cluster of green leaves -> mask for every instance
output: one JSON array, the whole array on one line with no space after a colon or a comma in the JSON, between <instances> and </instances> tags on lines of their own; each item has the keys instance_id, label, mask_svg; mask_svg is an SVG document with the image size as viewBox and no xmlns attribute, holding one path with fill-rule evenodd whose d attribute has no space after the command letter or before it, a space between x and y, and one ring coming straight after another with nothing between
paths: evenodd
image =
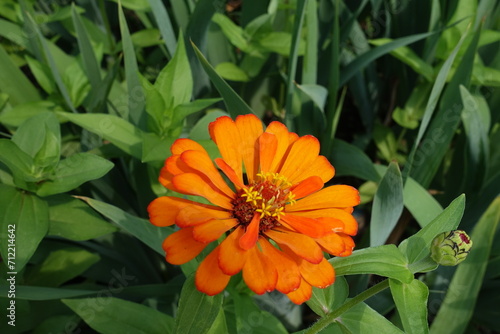
<instances>
[{"instance_id":1,"label":"cluster of green leaves","mask_svg":"<svg viewBox=\"0 0 500 334\"><path fill-rule=\"evenodd\" d=\"M500 85L500 2L496 0L412 1L358 0L254 0L233 6L221 0L142 1L123 0L77 1L71 5L54 1L0 0L0 257L0 308L9 306L7 272L16 272L16 327L0 322L1 333L91 332L200 333L283 333L301 330L306 333L429 333L473 333L478 328L499 329L498 302L500 243L498 239L500 172L500 95L495 93ZM336 181L359 185L363 203L355 212L362 222L353 255L329 259L337 273L336 283L325 289L315 289L306 312L279 294L253 295L236 275L225 293L210 298L194 289L193 272L210 249L180 268L165 263L162 242L175 228L156 228L147 221L146 207L153 198L169 194L156 179L173 141L181 136L199 141L214 158L219 152L209 139L208 124L220 115L235 116L254 112L266 122L278 118L299 135L312 134L321 139L323 153L336 168ZM435 235L458 227L469 231L475 246L468 259L455 270L439 267L429 256L429 245ZM13 267L9 267L9 225L15 225L16 251ZM309 328L311 315L319 320ZM426 20L414 20L416 13Z\"/></svg>"}]
</instances>

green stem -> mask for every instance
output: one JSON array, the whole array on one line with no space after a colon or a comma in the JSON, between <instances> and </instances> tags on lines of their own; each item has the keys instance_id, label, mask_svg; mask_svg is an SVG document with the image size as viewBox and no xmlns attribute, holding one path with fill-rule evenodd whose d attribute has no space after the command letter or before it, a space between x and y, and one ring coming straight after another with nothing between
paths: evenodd
<instances>
[{"instance_id":1,"label":"green stem","mask_svg":"<svg viewBox=\"0 0 500 334\"><path fill-rule=\"evenodd\" d=\"M332 312L328 314L319 320L303 333L306 334L314 334L318 333L332 323L335 322L338 317L359 303L371 297L387 288L389 285L389 280L387 279L379 283L364 291L346 302L341 306Z\"/></svg>"}]
</instances>

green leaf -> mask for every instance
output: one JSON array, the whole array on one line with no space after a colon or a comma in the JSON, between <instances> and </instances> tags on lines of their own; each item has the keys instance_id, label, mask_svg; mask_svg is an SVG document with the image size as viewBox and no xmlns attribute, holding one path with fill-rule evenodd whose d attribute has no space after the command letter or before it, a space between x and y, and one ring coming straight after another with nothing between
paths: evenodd
<instances>
[{"instance_id":1,"label":"green leaf","mask_svg":"<svg viewBox=\"0 0 500 334\"><path fill-rule=\"evenodd\" d=\"M390 128L376 122L374 129L373 134L374 141L381 155L386 161L390 163L391 161L396 160L398 156L397 153L397 144L395 136L393 132Z\"/></svg>"},{"instance_id":2,"label":"green leaf","mask_svg":"<svg viewBox=\"0 0 500 334\"><path fill-rule=\"evenodd\" d=\"M105 114L75 114L59 112L58 114L63 117L87 130L96 134L109 141L128 154L140 160L142 156L142 132L141 130L125 120L117 116Z\"/></svg>"},{"instance_id":3,"label":"green leaf","mask_svg":"<svg viewBox=\"0 0 500 334\"><path fill-rule=\"evenodd\" d=\"M63 299L62 302L77 314L93 329L100 333L106 334L127 333L163 334L168 333L173 333L173 318L147 306L116 298L110 297L106 298L100 297L98 298L72 299Z\"/></svg>"},{"instance_id":4,"label":"green leaf","mask_svg":"<svg viewBox=\"0 0 500 334\"><path fill-rule=\"evenodd\" d=\"M187 56L182 33L180 33L176 50L172 59L162 70L158 76L154 86L162 96L165 102L166 109L173 109L177 106L188 102L191 100L193 88L193 82L190 65Z\"/></svg>"},{"instance_id":5,"label":"green leaf","mask_svg":"<svg viewBox=\"0 0 500 334\"><path fill-rule=\"evenodd\" d=\"M456 229L460 222L465 209L465 195L461 195L454 200L448 207L427 225L415 234L402 242L399 246L400 251L405 254L410 264L414 263L427 257L430 253L430 245L435 236L440 233Z\"/></svg>"},{"instance_id":6,"label":"green leaf","mask_svg":"<svg viewBox=\"0 0 500 334\"><path fill-rule=\"evenodd\" d=\"M406 207L417 221L421 227L425 227L429 223L443 211L442 207L432 195L424 188L414 180L411 178L407 178L403 191L403 195L405 207Z\"/></svg>"},{"instance_id":7,"label":"green leaf","mask_svg":"<svg viewBox=\"0 0 500 334\"><path fill-rule=\"evenodd\" d=\"M140 129L145 130L146 126L146 114L144 110L145 106L145 96L138 73L139 73L134 47L132 41L125 17L120 3L119 8L118 8L120 31L122 40L124 57L125 73L127 86L128 100L128 119Z\"/></svg>"},{"instance_id":8,"label":"green leaf","mask_svg":"<svg viewBox=\"0 0 500 334\"><path fill-rule=\"evenodd\" d=\"M173 232L173 228L169 227L163 227L161 228L154 226L146 220L131 215L116 207L109 204L86 197L82 197L76 197L86 202L91 207L104 216L134 236L161 255L164 256L165 253L162 247L164 239Z\"/></svg>"},{"instance_id":9,"label":"green leaf","mask_svg":"<svg viewBox=\"0 0 500 334\"><path fill-rule=\"evenodd\" d=\"M341 306L346 300L348 296L349 292L349 287L346 280L343 276L338 276L333 284L326 288L322 289L313 287L312 294L311 298L306 302L309 307L318 315L321 317L326 315L337 308Z\"/></svg>"},{"instance_id":10,"label":"green leaf","mask_svg":"<svg viewBox=\"0 0 500 334\"><path fill-rule=\"evenodd\" d=\"M401 174L398 165L395 163L391 163L380 183L374 198L370 223L370 246L376 246L383 245L396 225L403 210L403 184Z\"/></svg>"},{"instance_id":11,"label":"green leaf","mask_svg":"<svg viewBox=\"0 0 500 334\"><path fill-rule=\"evenodd\" d=\"M250 78L246 72L235 64L231 62L222 62L216 65L215 70L222 78L227 80L239 82L246 82L250 81Z\"/></svg>"},{"instance_id":12,"label":"green leaf","mask_svg":"<svg viewBox=\"0 0 500 334\"><path fill-rule=\"evenodd\" d=\"M170 18L164 5L161 0L148 0L151 10L156 21L162 37L169 54L169 55L173 55L176 50L177 44L175 33L171 23Z\"/></svg>"},{"instance_id":13,"label":"green leaf","mask_svg":"<svg viewBox=\"0 0 500 334\"><path fill-rule=\"evenodd\" d=\"M56 287L80 275L101 259L99 255L92 253L80 248L70 247L51 252L43 262L30 271L25 280L25 284L37 286Z\"/></svg>"},{"instance_id":14,"label":"green leaf","mask_svg":"<svg viewBox=\"0 0 500 334\"><path fill-rule=\"evenodd\" d=\"M350 309L338 318L338 322L352 333L375 334L383 333L386 334L402 334L404 333L384 317L364 303L360 303Z\"/></svg>"},{"instance_id":15,"label":"green leaf","mask_svg":"<svg viewBox=\"0 0 500 334\"><path fill-rule=\"evenodd\" d=\"M143 153L142 162L160 161L164 161L167 157L171 155L170 148L176 138L162 138L152 133L144 133L143 138L143 146L142 151Z\"/></svg>"},{"instance_id":16,"label":"green leaf","mask_svg":"<svg viewBox=\"0 0 500 334\"><path fill-rule=\"evenodd\" d=\"M31 194L0 183L0 228L4 231L0 235L1 244L0 249L4 265L7 266L9 272L20 272L27 263L48 231L49 220L48 207L46 202Z\"/></svg>"},{"instance_id":17,"label":"green leaf","mask_svg":"<svg viewBox=\"0 0 500 334\"><path fill-rule=\"evenodd\" d=\"M187 103L182 104L175 107L173 116L172 123L182 125L187 116L202 110L217 102L223 100L219 98L212 98L210 99L198 99L194 101Z\"/></svg>"},{"instance_id":18,"label":"green leaf","mask_svg":"<svg viewBox=\"0 0 500 334\"><path fill-rule=\"evenodd\" d=\"M30 57L31 56L26 56L25 59L33 75L38 83L47 94L52 94L56 89L56 84L53 79L48 65L42 63L35 59Z\"/></svg>"},{"instance_id":19,"label":"green leaf","mask_svg":"<svg viewBox=\"0 0 500 334\"><path fill-rule=\"evenodd\" d=\"M0 139L0 162L4 163L11 171L14 176L15 183L20 187L25 183L22 181L35 181L34 170L32 169L34 164L33 158L29 155L20 149L15 143L10 140L6 139ZM16 182L16 179L20 180ZM17 183L21 182L21 184L17 184Z\"/></svg>"},{"instance_id":20,"label":"green leaf","mask_svg":"<svg viewBox=\"0 0 500 334\"><path fill-rule=\"evenodd\" d=\"M264 51L277 53L285 57L289 57L292 43L292 36L289 32L281 31L272 31L260 37L257 41L259 45ZM304 55L305 49L304 39L299 38L297 42L298 43L298 47L296 52L298 56Z\"/></svg>"},{"instance_id":21,"label":"green leaf","mask_svg":"<svg viewBox=\"0 0 500 334\"><path fill-rule=\"evenodd\" d=\"M382 245L384 246L373 247L356 250L348 257L336 257L329 260L335 269L337 276L361 274L374 274L392 278L402 282L408 283L412 281L413 275L407 268L408 263L406 259L394 244Z\"/></svg>"},{"instance_id":22,"label":"green leaf","mask_svg":"<svg viewBox=\"0 0 500 334\"><path fill-rule=\"evenodd\" d=\"M209 296L197 290L194 283L194 275L187 278L183 286L181 293L178 312L176 318L175 333L191 334L202 334L207 333L210 328L218 316L219 310L222 308L223 294L218 294L214 296Z\"/></svg>"},{"instance_id":23,"label":"green leaf","mask_svg":"<svg viewBox=\"0 0 500 334\"><path fill-rule=\"evenodd\" d=\"M314 84L310 84L298 85L297 83L296 87L307 95L321 111L324 112L325 105L327 100L328 92L326 88L322 86Z\"/></svg>"},{"instance_id":24,"label":"green leaf","mask_svg":"<svg viewBox=\"0 0 500 334\"><path fill-rule=\"evenodd\" d=\"M375 169L371 160L364 152L355 146L338 139L335 139L332 149L329 155L331 159L332 163L336 170L336 175L339 176L346 175L355 176L364 180L369 180L377 182L380 180L380 176Z\"/></svg>"},{"instance_id":25,"label":"green leaf","mask_svg":"<svg viewBox=\"0 0 500 334\"><path fill-rule=\"evenodd\" d=\"M202 66L212 82L221 95L224 100L224 102L230 115L234 118L239 115L250 114L254 112L251 109L224 80L220 77L212 66L208 62L201 52L192 41L191 43L196 55Z\"/></svg>"},{"instance_id":26,"label":"green leaf","mask_svg":"<svg viewBox=\"0 0 500 334\"><path fill-rule=\"evenodd\" d=\"M465 261L459 265L452 279L441 307L431 326L431 333L441 333L445 332L454 333L465 333L474 311L474 306L477 301L479 292L483 284L483 280L494 239L500 220L500 198L496 198L482 216L470 235L471 239L474 243L472 250Z\"/></svg>"},{"instance_id":27,"label":"green leaf","mask_svg":"<svg viewBox=\"0 0 500 334\"><path fill-rule=\"evenodd\" d=\"M411 283L403 283L389 278L389 284L394 301L402 322L405 333L412 334L424 334L429 332L427 316L427 301L429 293L428 287L422 282L415 278Z\"/></svg>"},{"instance_id":28,"label":"green leaf","mask_svg":"<svg viewBox=\"0 0 500 334\"><path fill-rule=\"evenodd\" d=\"M244 30L240 26L235 24L229 17L223 14L219 13L215 13L212 18L212 21L218 25L231 44L242 51L248 54L256 56L262 56L257 47L251 44L249 40L249 36L247 36Z\"/></svg>"},{"instance_id":29,"label":"green leaf","mask_svg":"<svg viewBox=\"0 0 500 334\"><path fill-rule=\"evenodd\" d=\"M59 195L46 198L49 204L49 218L50 218L48 235L53 235L76 241L88 240L114 232L118 229L104 220L93 210L87 205L81 201L66 195Z\"/></svg>"},{"instance_id":30,"label":"green leaf","mask_svg":"<svg viewBox=\"0 0 500 334\"><path fill-rule=\"evenodd\" d=\"M40 185L37 191L37 195L42 196L52 195L69 191L76 188L82 184L88 181L100 178L113 168L114 164L107 160L91 153L77 153L61 161L58 165L52 177L44 181Z\"/></svg>"}]
</instances>

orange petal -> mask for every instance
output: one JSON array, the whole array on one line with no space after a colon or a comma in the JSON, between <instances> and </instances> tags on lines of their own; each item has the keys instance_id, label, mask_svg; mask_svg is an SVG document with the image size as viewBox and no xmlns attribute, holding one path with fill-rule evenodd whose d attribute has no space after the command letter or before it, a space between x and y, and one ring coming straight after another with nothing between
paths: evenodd
<instances>
[{"instance_id":1,"label":"orange petal","mask_svg":"<svg viewBox=\"0 0 500 334\"><path fill-rule=\"evenodd\" d=\"M290 143L289 136L289 132L286 126L279 122L274 121L269 124L265 132L275 135L277 140L277 146L275 155L273 159L271 167L269 168L269 172L274 172L278 171L281 167L283 163L285 154L287 153Z\"/></svg>"},{"instance_id":2,"label":"orange petal","mask_svg":"<svg viewBox=\"0 0 500 334\"><path fill-rule=\"evenodd\" d=\"M242 182L240 178L236 173L224 160L220 158L216 158L215 161L217 165L224 173L229 179L236 187L238 189L244 188L246 187Z\"/></svg>"},{"instance_id":3,"label":"orange petal","mask_svg":"<svg viewBox=\"0 0 500 334\"><path fill-rule=\"evenodd\" d=\"M194 173L185 173L178 175L174 176L172 182L175 188L182 193L204 197L212 203L226 209L232 209L231 198L230 198L224 194L212 184L208 181L204 179L199 175Z\"/></svg>"},{"instance_id":4,"label":"orange petal","mask_svg":"<svg viewBox=\"0 0 500 334\"><path fill-rule=\"evenodd\" d=\"M289 214L285 214L281 219L286 223L291 226L293 230L314 238L319 238L338 231L339 232L343 230L344 224L340 220L333 218L321 218L315 219L307 217L301 216L297 216Z\"/></svg>"},{"instance_id":5,"label":"orange petal","mask_svg":"<svg viewBox=\"0 0 500 334\"><path fill-rule=\"evenodd\" d=\"M154 199L149 205L147 209L149 214L150 220L152 224L160 227L174 225L176 217L181 209L187 206L199 206L199 203L188 200L175 197L165 196Z\"/></svg>"},{"instance_id":6,"label":"orange petal","mask_svg":"<svg viewBox=\"0 0 500 334\"><path fill-rule=\"evenodd\" d=\"M193 238L198 241L206 243L214 241L220 238L224 233L232 228L238 224L238 221L235 219L222 219L224 220L213 219L199 225L196 225L193 229Z\"/></svg>"},{"instance_id":7,"label":"orange petal","mask_svg":"<svg viewBox=\"0 0 500 334\"><path fill-rule=\"evenodd\" d=\"M345 234L341 233L334 233L324 237L316 239L315 240L326 252L332 255L339 256L346 256L351 255L355 245L351 237Z\"/></svg>"},{"instance_id":8,"label":"orange petal","mask_svg":"<svg viewBox=\"0 0 500 334\"><path fill-rule=\"evenodd\" d=\"M223 116L218 118L210 124L209 128L212 139L217 145L222 157L229 166L233 169L243 184L242 173L242 163L241 140L239 131L232 119L226 116Z\"/></svg>"},{"instance_id":9,"label":"orange petal","mask_svg":"<svg viewBox=\"0 0 500 334\"><path fill-rule=\"evenodd\" d=\"M294 291L287 294L288 298L294 303L299 305L305 302L311 298L312 294L312 289L311 285L304 280L301 280L301 283L298 289Z\"/></svg>"},{"instance_id":10,"label":"orange petal","mask_svg":"<svg viewBox=\"0 0 500 334\"><path fill-rule=\"evenodd\" d=\"M235 194L229 187L213 164L210 158L206 152L198 151L194 151L185 151L180 157L183 162L188 166L197 171L203 174L220 190L229 197L233 198Z\"/></svg>"},{"instance_id":11,"label":"orange petal","mask_svg":"<svg viewBox=\"0 0 500 334\"><path fill-rule=\"evenodd\" d=\"M295 180L296 183L311 176L318 176L322 179L323 183L325 183L332 179L335 173L335 170L326 157L319 155L314 160L302 174L302 175Z\"/></svg>"},{"instance_id":12,"label":"orange petal","mask_svg":"<svg viewBox=\"0 0 500 334\"><path fill-rule=\"evenodd\" d=\"M200 264L196 272L195 279L195 284L198 290L208 295L212 296L217 294L223 291L227 285L231 277L231 276L224 274L221 270L218 265L218 258L219 254L220 246L212 251Z\"/></svg>"},{"instance_id":13,"label":"orange petal","mask_svg":"<svg viewBox=\"0 0 500 334\"><path fill-rule=\"evenodd\" d=\"M183 264L188 262L197 256L207 245L207 243L202 243L197 241L193 239L192 228L185 228L175 232L167 237L164 241L162 246L166 253L166 261L172 264L177 265Z\"/></svg>"},{"instance_id":14,"label":"orange petal","mask_svg":"<svg viewBox=\"0 0 500 334\"><path fill-rule=\"evenodd\" d=\"M257 294L261 295L266 292L270 292L275 289L278 278L278 273L271 260L269 260L265 254L260 251L258 247L254 247L247 252L247 258L243 268L243 278L248 287Z\"/></svg>"},{"instance_id":15,"label":"orange petal","mask_svg":"<svg viewBox=\"0 0 500 334\"><path fill-rule=\"evenodd\" d=\"M243 235L244 231L242 227L238 227L231 233L229 235L220 245L219 262L219 266L224 273L228 275L234 275L241 271L246 260L247 251L243 250L239 245L239 240Z\"/></svg>"},{"instance_id":16,"label":"orange petal","mask_svg":"<svg viewBox=\"0 0 500 334\"><path fill-rule=\"evenodd\" d=\"M309 195L323 188L324 183L319 176L311 176L301 181L297 184L293 186L290 190L293 194L295 199L299 199Z\"/></svg>"},{"instance_id":17,"label":"orange petal","mask_svg":"<svg viewBox=\"0 0 500 334\"><path fill-rule=\"evenodd\" d=\"M287 212L301 211L310 210L330 208L335 208L350 207L358 205L360 201L358 190L350 186L344 185L333 185L310 195L298 201L294 205L287 208Z\"/></svg>"},{"instance_id":18,"label":"orange petal","mask_svg":"<svg viewBox=\"0 0 500 334\"><path fill-rule=\"evenodd\" d=\"M264 238L260 238L259 244L263 251L271 261L275 267L278 273L278 279L276 285L276 289L282 293L286 294L295 290L300 286L301 277L297 263L286 254L275 247L268 241Z\"/></svg>"},{"instance_id":19,"label":"orange petal","mask_svg":"<svg viewBox=\"0 0 500 334\"><path fill-rule=\"evenodd\" d=\"M278 141L275 135L270 133L265 132L259 137L258 141L259 153L260 167L260 171L264 173L271 172L272 165L273 161L276 156L278 145Z\"/></svg>"},{"instance_id":20,"label":"orange petal","mask_svg":"<svg viewBox=\"0 0 500 334\"><path fill-rule=\"evenodd\" d=\"M246 226L246 230L243 236L240 238L239 243L240 247L245 250L248 250L254 247L257 241L259 236L260 218L260 213L256 212L253 217L251 222Z\"/></svg>"},{"instance_id":21,"label":"orange petal","mask_svg":"<svg viewBox=\"0 0 500 334\"><path fill-rule=\"evenodd\" d=\"M314 210L306 211L297 211L293 212L294 215L307 216L305 217L314 218L329 217L337 219L342 221L344 225L343 231L339 231L347 234L353 236L357 234L358 226L357 222L351 213L346 211L342 209L332 208L327 209Z\"/></svg>"},{"instance_id":22,"label":"orange petal","mask_svg":"<svg viewBox=\"0 0 500 334\"><path fill-rule=\"evenodd\" d=\"M171 147L171 153L175 155L179 155L188 150L205 151L205 149L200 144L193 140L186 138L182 138L175 140Z\"/></svg>"},{"instance_id":23,"label":"orange petal","mask_svg":"<svg viewBox=\"0 0 500 334\"><path fill-rule=\"evenodd\" d=\"M175 190L175 188L172 184L172 178L176 175L186 173L194 172L194 170L189 167L183 162L180 159L180 155L173 155L165 160L165 163L163 167L160 172L159 182L168 189Z\"/></svg>"},{"instance_id":24,"label":"orange petal","mask_svg":"<svg viewBox=\"0 0 500 334\"><path fill-rule=\"evenodd\" d=\"M325 288L334 283L335 279L335 274L334 269L330 263L324 258L319 264L312 264L299 258L299 269L302 276L307 282L313 286L320 288Z\"/></svg>"},{"instance_id":25,"label":"orange petal","mask_svg":"<svg viewBox=\"0 0 500 334\"><path fill-rule=\"evenodd\" d=\"M221 209L217 207L205 205L206 206L200 205L195 206L193 205L186 207L182 208L177 215L175 221L178 226L183 228L192 226L204 223L210 220L217 219L227 219L232 216L230 212Z\"/></svg>"},{"instance_id":26,"label":"orange petal","mask_svg":"<svg viewBox=\"0 0 500 334\"><path fill-rule=\"evenodd\" d=\"M254 180L254 177L258 171L259 165L259 155L257 141L259 137L263 132L263 128L261 120L253 114L243 115L237 116L235 122L240 134L242 155L245 166L247 177L250 183Z\"/></svg>"},{"instance_id":27,"label":"orange petal","mask_svg":"<svg viewBox=\"0 0 500 334\"><path fill-rule=\"evenodd\" d=\"M321 249L315 241L309 237L305 235L289 231L282 229L277 230L269 230L265 232L265 235L272 239L280 245L284 245L288 247L299 256L312 263L318 263L322 261L323 255Z\"/></svg>"},{"instance_id":28,"label":"orange petal","mask_svg":"<svg viewBox=\"0 0 500 334\"><path fill-rule=\"evenodd\" d=\"M287 178L290 182L295 183L295 180L301 177L301 176L318 156L320 147L319 142L316 138L310 135L302 136L293 144L279 173Z\"/></svg>"}]
</instances>

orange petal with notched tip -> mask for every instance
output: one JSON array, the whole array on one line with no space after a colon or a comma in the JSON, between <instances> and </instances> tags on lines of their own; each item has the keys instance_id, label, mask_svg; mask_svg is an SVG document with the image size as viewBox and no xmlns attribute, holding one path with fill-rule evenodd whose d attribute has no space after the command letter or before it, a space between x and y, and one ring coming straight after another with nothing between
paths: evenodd
<instances>
[{"instance_id":1,"label":"orange petal with notched tip","mask_svg":"<svg viewBox=\"0 0 500 334\"><path fill-rule=\"evenodd\" d=\"M200 242L205 242L205 243L214 241L220 238L224 233L232 228L238 224L238 221L235 219L224 219L220 220L218 219L214 219L206 222L202 224L194 226L193 231L193 238Z\"/></svg>"},{"instance_id":2,"label":"orange petal with notched tip","mask_svg":"<svg viewBox=\"0 0 500 334\"><path fill-rule=\"evenodd\" d=\"M318 139L310 135L301 137L293 143L284 163L282 168L279 170L279 174L287 178L290 182L295 183L295 180L300 178L301 176L316 158L319 153L319 143Z\"/></svg>"},{"instance_id":3,"label":"orange petal with notched tip","mask_svg":"<svg viewBox=\"0 0 500 334\"><path fill-rule=\"evenodd\" d=\"M186 138L182 138L175 140L171 147L171 153L175 155L179 155L188 150L205 151L205 149L200 144L193 140Z\"/></svg>"},{"instance_id":4,"label":"orange petal with notched tip","mask_svg":"<svg viewBox=\"0 0 500 334\"><path fill-rule=\"evenodd\" d=\"M218 265L218 258L219 254L220 246L212 251L200 264L196 272L195 279L195 284L198 290L208 295L212 296L218 294L223 291L226 287L231 277L231 276L224 274L220 269Z\"/></svg>"},{"instance_id":5,"label":"orange petal with notched tip","mask_svg":"<svg viewBox=\"0 0 500 334\"><path fill-rule=\"evenodd\" d=\"M277 151L278 145L277 137L273 134L265 132L259 137L258 142L259 151L260 167L260 171L263 173L271 172L271 167Z\"/></svg>"},{"instance_id":6,"label":"orange petal with notched tip","mask_svg":"<svg viewBox=\"0 0 500 334\"><path fill-rule=\"evenodd\" d=\"M287 297L294 303L298 305L299 305L307 301L311 298L312 292L312 286L303 279L298 289L287 294Z\"/></svg>"},{"instance_id":7,"label":"orange petal with notched tip","mask_svg":"<svg viewBox=\"0 0 500 334\"><path fill-rule=\"evenodd\" d=\"M213 219L226 219L231 218L232 214L230 212L214 206L203 205L193 205L182 208L178 213L176 217L175 221L178 226L183 228L201 224Z\"/></svg>"},{"instance_id":8,"label":"orange petal with notched tip","mask_svg":"<svg viewBox=\"0 0 500 334\"><path fill-rule=\"evenodd\" d=\"M186 165L208 177L213 184L220 190L229 197L233 198L235 194L229 187L213 164L212 160L210 158L206 152L196 151L186 151L181 154L180 158Z\"/></svg>"},{"instance_id":9,"label":"orange petal with notched tip","mask_svg":"<svg viewBox=\"0 0 500 334\"><path fill-rule=\"evenodd\" d=\"M293 212L294 215L305 216L311 218L329 217L339 219L344 223L344 227L342 231L338 231L353 236L357 234L358 228L358 224L357 222L350 212L346 212L345 210L336 208L327 208L329 209L324 209L305 211L297 211Z\"/></svg>"},{"instance_id":10,"label":"orange petal with notched tip","mask_svg":"<svg viewBox=\"0 0 500 334\"><path fill-rule=\"evenodd\" d=\"M226 116L221 116L209 125L209 129L212 139L217 145L220 153L225 162L233 169L240 180L242 181L242 163L241 138L238 129L232 119Z\"/></svg>"},{"instance_id":11,"label":"orange petal with notched tip","mask_svg":"<svg viewBox=\"0 0 500 334\"><path fill-rule=\"evenodd\" d=\"M319 155L314 160L303 172L300 177L297 178L293 181L298 182L311 176L318 176L322 179L323 183L325 183L332 179L335 174L335 169L331 164L326 157Z\"/></svg>"},{"instance_id":12,"label":"orange petal with notched tip","mask_svg":"<svg viewBox=\"0 0 500 334\"><path fill-rule=\"evenodd\" d=\"M268 257L276 268L278 274L278 278L276 284L276 289L281 292L286 294L295 290L300 286L301 277L297 263L286 254L275 247L268 241L264 238L260 238L259 244L263 251Z\"/></svg>"},{"instance_id":13,"label":"orange petal with notched tip","mask_svg":"<svg viewBox=\"0 0 500 334\"><path fill-rule=\"evenodd\" d=\"M184 228L169 235L164 241L162 246L166 253L166 260L170 263L176 265L184 264L188 262L198 255L207 245L206 243L202 243L197 241L193 238L192 232L192 228Z\"/></svg>"},{"instance_id":14,"label":"orange petal with notched tip","mask_svg":"<svg viewBox=\"0 0 500 334\"><path fill-rule=\"evenodd\" d=\"M315 239L316 242L328 253L332 255L339 256L347 256L351 254L354 247L354 242L351 237L345 234L341 233L334 233L324 237Z\"/></svg>"},{"instance_id":15,"label":"orange petal with notched tip","mask_svg":"<svg viewBox=\"0 0 500 334\"><path fill-rule=\"evenodd\" d=\"M285 245L289 247L293 252L299 256L312 263L319 263L323 257L323 254L320 247L318 245L313 239L305 235L285 230L286 229L272 229L274 230L269 230L263 233L280 245Z\"/></svg>"},{"instance_id":16,"label":"orange petal with notched tip","mask_svg":"<svg viewBox=\"0 0 500 334\"><path fill-rule=\"evenodd\" d=\"M258 247L254 247L247 252L247 259L243 267L243 278L248 287L257 294L260 295L274 290L278 279L278 274L276 269L272 262L265 254L260 251Z\"/></svg>"},{"instance_id":17,"label":"orange petal with notched tip","mask_svg":"<svg viewBox=\"0 0 500 334\"><path fill-rule=\"evenodd\" d=\"M324 184L320 177L316 176L312 176L308 178L301 181L297 184L293 186L290 190L293 194L296 200L302 198L311 194L323 188Z\"/></svg>"},{"instance_id":18,"label":"orange petal with notched tip","mask_svg":"<svg viewBox=\"0 0 500 334\"><path fill-rule=\"evenodd\" d=\"M304 260L299 259L299 269L302 276L307 282L313 286L320 288L325 288L334 283L335 279L335 274L334 269L330 263L324 258L319 264L312 264Z\"/></svg>"},{"instance_id":19,"label":"orange petal with notched tip","mask_svg":"<svg viewBox=\"0 0 500 334\"><path fill-rule=\"evenodd\" d=\"M247 251L243 250L239 245L239 240L243 235L244 231L242 227L237 227L227 238L222 241L220 245L219 262L219 266L224 273L228 275L234 275L241 271L246 260Z\"/></svg>"},{"instance_id":20,"label":"orange petal with notched tip","mask_svg":"<svg viewBox=\"0 0 500 334\"><path fill-rule=\"evenodd\" d=\"M242 156L246 171L247 177L250 183L254 180L254 176L257 174L259 167L259 154L257 140L263 132L263 128L262 123L258 117L253 114L249 114L245 115L240 115L236 117L235 123L240 133Z\"/></svg>"},{"instance_id":21,"label":"orange petal with notched tip","mask_svg":"<svg viewBox=\"0 0 500 334\"><path fill-rule=\"evenodd\" d=\"M173 177L172 182L175 188L181 192L187 194L199 196L204 197L212 203L226 209L232 209L231 199L214 186L208 181L204 179L199 175L194 173L184 173Z\"/></svg>"},{"instance_id":22,"label":"orange petal with notched tip","mask_svg":"<svg viewBox=\"0 0 500 334\"><path fill-rule=\"evenodd\" d=\"M256 212L253 217L250 223L246 226L246 230L243 236L240 238L239 243L240 247L245 250L248 250L254 247L259 237L260 218L261 214Z\"/></svg>"},{"instance_id":23,"label":"orange petal with notched tip","mask_svg":"<svg viewBox=\"0 0 500 334\"><path fill-rule=\"evenodd\" d=\"M323 189L304 198L298 201L294 205L287 208L287 212L291 212L300 211L320 209L350 207L358 205L360 203L360 199L358 190L350 186L344 185L334 185Z\"/></svg>"},{"instance_id":24,"label":"orange petal with notched tip","mask_svg":"<svg viewBox=\"0 0 500 334\"><path fill-rule=\"evenodd\" d=\"M193 206L195 207L202 206L201 204L188 200L175 197L164 196L155 199L150 203L147 209L149 214L150 220L152 224L160 227L173 225L177 216L181 209L187 206ZM209 207L208 205L205 207Z\"/></svg>"},{"instance_id":25,"label":"orange petal with notched tip","mask_svg":"<svg viewBox=\"0 0 500 334\"><path fill-rule=\"evenodd\" d=\"M315 219L307 217L301 216L297 216L290 214L286 214L280 219L284 222L291 226L292 229L313 238L320 238L329 234L336 232L341 232L344 226L344 224L340 220L332 218L321 218Z\"/></svg>"},{"instance_id":26,"label":"orange petal with notched tip","mask_svg":"<svg viewBox=\"0 0 500 334\"><path fill-rule=\"evenodd\" d=\"M228 178L237 188L238 189L244 188L246 187L236 173L224 160L220 158L216 158L215 161L217 165Z\"/></svg>"},{"instance_id":27,"label":"orange petal with notched tip","mask_svg":"<svg viewBox=\"0 0 500 334\"><path fill-rule=\"evenodd\" d=\"M276 136L277 144L276 152L272 162L271 166L268 171L271 172L276 172L282 165L284 161L284 157L288 150L290 144L289 137L289 131L285 125L276 121L270 123L265 132L272 134Z\"/></svg>"}]
</instances>

